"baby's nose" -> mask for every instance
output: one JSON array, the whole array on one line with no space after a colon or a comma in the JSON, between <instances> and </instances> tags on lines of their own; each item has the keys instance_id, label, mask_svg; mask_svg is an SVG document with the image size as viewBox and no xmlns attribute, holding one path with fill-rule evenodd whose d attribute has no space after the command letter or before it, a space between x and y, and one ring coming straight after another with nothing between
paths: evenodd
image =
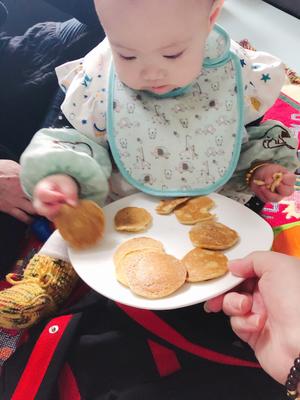
<instances>
[{"instance_id":1,"label":"baby's nose","mask_svg":"<svg viewBox=\"0 0 300 400\"><path fill-rule=\"evenodd\" d=\"M155 66L150 66L143 68L141 73L143 78L144 79L148 81L156 81L164 78L165 76L165 72L162 68Z\"/></svg>"}]
</instances>

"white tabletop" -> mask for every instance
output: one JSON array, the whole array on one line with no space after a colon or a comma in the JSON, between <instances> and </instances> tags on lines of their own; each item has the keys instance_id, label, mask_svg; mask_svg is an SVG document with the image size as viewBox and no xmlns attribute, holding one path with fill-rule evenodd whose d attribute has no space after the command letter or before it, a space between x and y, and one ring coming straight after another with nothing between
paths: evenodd
<instances>
[{"instance_id":1,"label":"white tabletop","mask_svg":"<svg viewBox=\"0 0 300 400\"><path fill-rule=\"evenodd\" d=\"M225 4L218 22L226 29L235 41L239 41L247 38L256 49L269 52L279 57L291 68L300 73L300 20L260 0L225 0Z\"/></svg>"}]
</instances>

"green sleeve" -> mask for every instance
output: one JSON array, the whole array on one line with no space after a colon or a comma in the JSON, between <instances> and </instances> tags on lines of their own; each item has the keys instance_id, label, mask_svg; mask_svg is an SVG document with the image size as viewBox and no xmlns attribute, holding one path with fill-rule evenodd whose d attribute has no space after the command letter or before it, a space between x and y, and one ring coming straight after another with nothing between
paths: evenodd
<instances>
[{"instance_id":1,"label":"green sleeve","mask_svg":"<svg viewBox=\"0 0 300 400\"><path fill-rule=\"evenodd\" d=\"M238 198L244 195L244 199L248 200L251 192L245 180L245 176L247 172L253 164L263 162L277 163L285 167L289 170L293 172L300 166L299 161L297 157L298 139L293 136L289 129L279 122L273 120L269 120L260 125L247 128L247 132L248 140L242 144L241 152L237 167L232 177L224 186L220 193L234 197L233 193L239 193Z\"/></svg>"},{"instance_id":2,"label":"green sleeve","mask_svg":"<svg viewBox=\"0 0 300 400\"><path fill-rule=\"evenodd\" d=\"M84 135L73 129L63 128L61 129L42 129L38 131L27 148L21 156L21 183L26 193L31 197L35 186L42 179L50 175L57 174L66 174L74 178L80 186L80 198L88 198L102 205L108 193L109 188L108 182L111 172L111 163L107 148L96 143Z\"/></svg>"},{"instance_id":3,"label":"green sleeve","mask_svg":"<svg viewBox=\"0 0 300 400\"><path fill-rule=\"evenodd\" d=\"M253 163L261 162L268 162L277 163L285 167L291 171L293 171L299 166L299 162L297 156L298 141L286 127L278 121L269 120L258 126L250 127L247 129L248 141L242 145L242 148L236 172L244 171L245 172L250 168Z\"/></svg>"}]
</instances>

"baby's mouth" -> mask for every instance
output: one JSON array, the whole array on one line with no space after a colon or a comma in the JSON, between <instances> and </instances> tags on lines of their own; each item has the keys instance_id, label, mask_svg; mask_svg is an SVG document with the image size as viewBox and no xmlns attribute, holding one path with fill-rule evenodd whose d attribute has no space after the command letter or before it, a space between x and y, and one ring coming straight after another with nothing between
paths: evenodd
<instances>
[{"instance_id":1,"label":"baby's mouth","mask_svg":"<svg viewBox=\"0 0 300 400\"><path fill-rule=\"evenodd\" d=\"M163 94L168 92L172 90L172 87L169 85L163 85L159 86L155 86L147 88L147 90L157 94Z\"/></svg>"}]
</instances>

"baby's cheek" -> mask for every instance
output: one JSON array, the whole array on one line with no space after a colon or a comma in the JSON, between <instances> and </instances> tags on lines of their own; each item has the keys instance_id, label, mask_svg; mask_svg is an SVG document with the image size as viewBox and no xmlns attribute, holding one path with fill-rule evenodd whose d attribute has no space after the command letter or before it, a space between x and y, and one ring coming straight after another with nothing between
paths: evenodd
<instances>
[{"instance_id":1,"label":"baby's cheek","mask_svg":"<svg viewBox=\"0 0 300 400\"><path fill-rule=\"evenodd\" d=\"M125 62L121 61L116 57L117 58L114 58L115 67L118 77L119 78L121 82L125 83L127 86L132 87L132 82L133 78L136 74L135 69L133 65L131 65L131 69L129 65L130 63L129 62Z\"/></svg>"}]
</instances>

